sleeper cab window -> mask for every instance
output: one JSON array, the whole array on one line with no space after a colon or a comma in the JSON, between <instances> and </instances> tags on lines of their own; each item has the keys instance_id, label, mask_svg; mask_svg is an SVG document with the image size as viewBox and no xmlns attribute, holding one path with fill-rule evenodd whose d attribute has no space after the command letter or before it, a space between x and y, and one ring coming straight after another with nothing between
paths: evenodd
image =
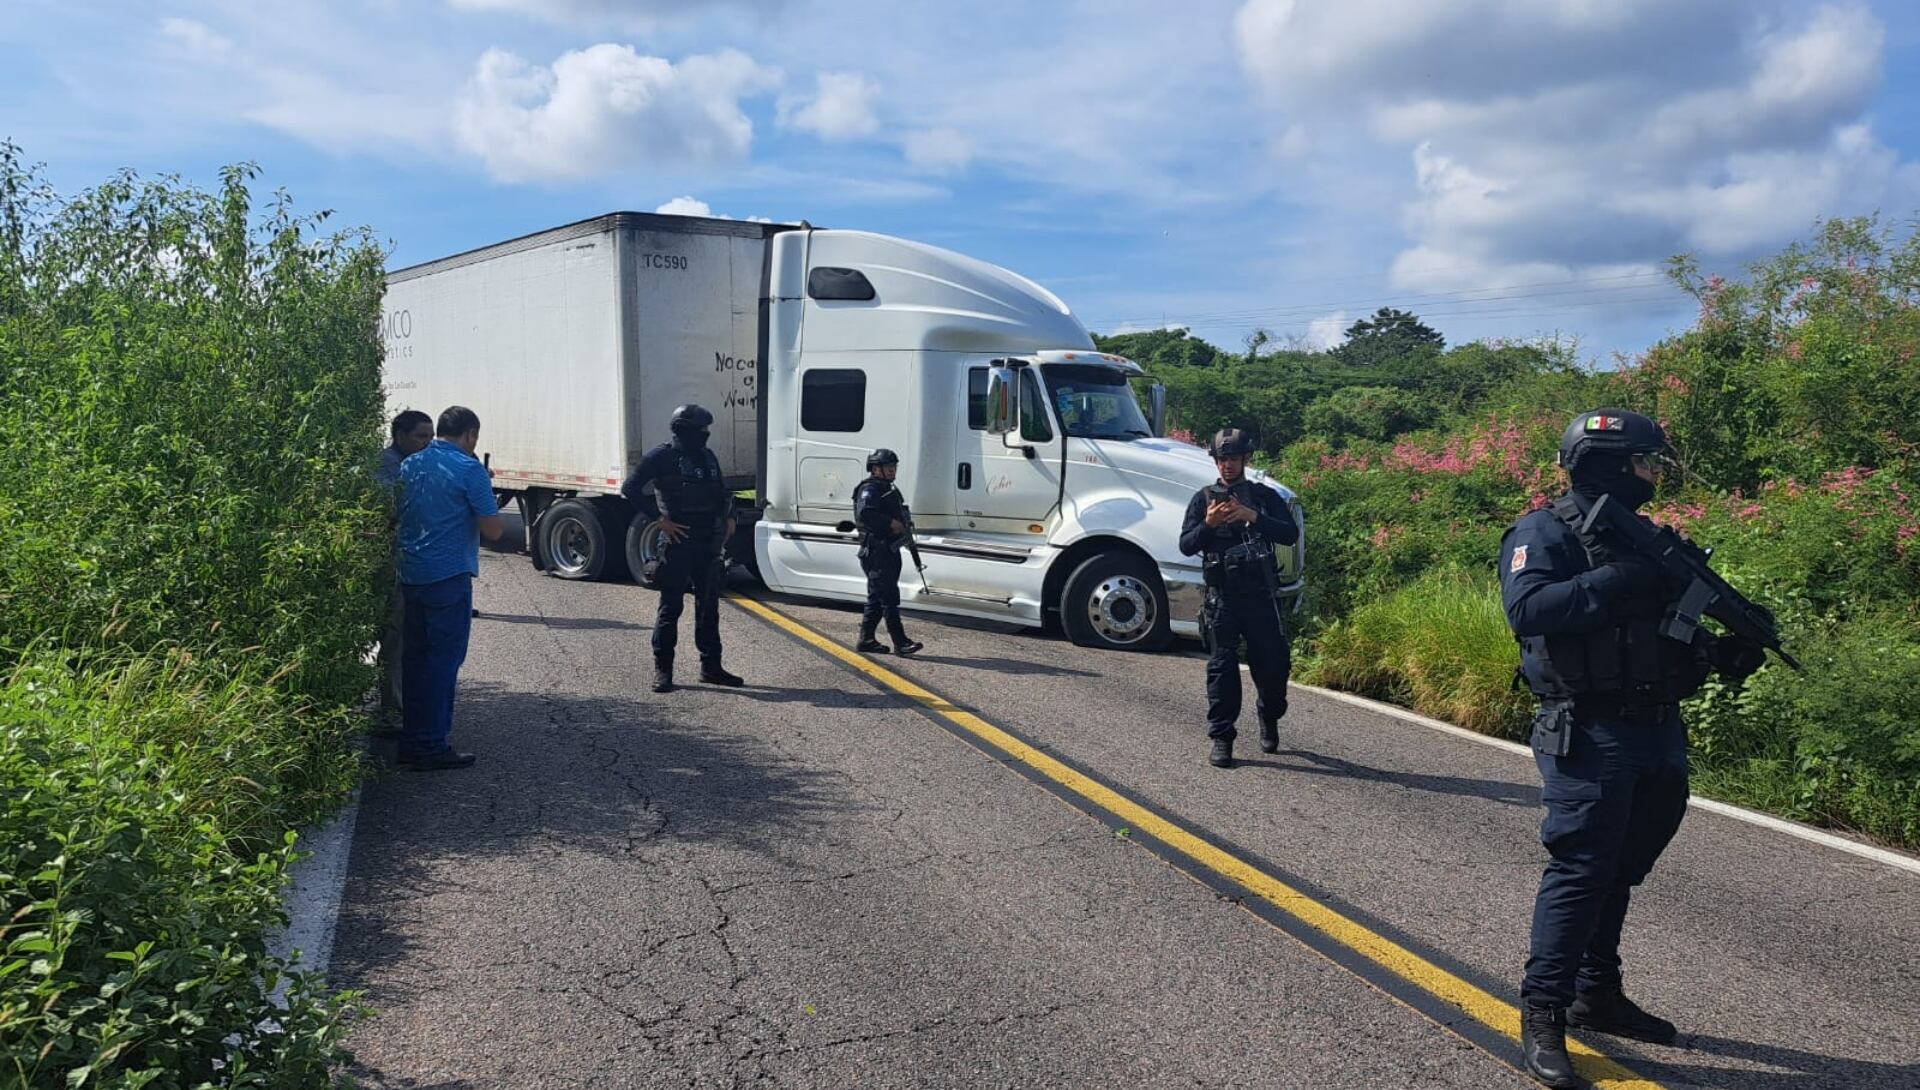
<instances>
[{"instance_id":1,"label":"sleeper cab window","mask_svg":"<svg viewBox=\"0 0 1920 1090\"><path fill-rule=\"evenodd\" d=\"M802 378L801 427L810 432L861 432L864 427L866 372L859 369L816 369L805 372Z\"/></svg>"}]
</instances>

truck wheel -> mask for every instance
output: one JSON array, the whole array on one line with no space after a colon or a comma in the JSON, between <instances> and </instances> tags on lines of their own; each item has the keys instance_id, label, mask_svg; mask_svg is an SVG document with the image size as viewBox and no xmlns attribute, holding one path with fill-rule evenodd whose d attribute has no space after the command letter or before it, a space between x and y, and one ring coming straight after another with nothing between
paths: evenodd
<instances>
[{"instance_id":1,"label":"truck wheel","mask_svg":"<svg viewBox=\"0 0 1920 1090\"><path fill-rule=\"evenodd\" d=\"M664 543L656 522L635 516L629 523L624 538L624 554L629 572L636 583L649 588L657 587L658 581L647 578L648 562L660 558Z\"/></svg>"},{"instance_id":2,"label":"truck wheel","mask_svg":"<svg viewBox=\"0 0 1920 1090\"><path fill-rule=\"evenodd\" d=\"M608 576L615 563L607 530L600 511L590 502L579 499L566 499L553 503L540 520L542 543L548 570L558 577L573 580L597 580Z\"/></svg>"},{"instance_id":3,"label":"truck wheel","mask_svg":"<svg viewBox=\"0 0 1920 1090\"><path fill-rule=\"evenodd\" d=\"M1068 578L1061 593L1060 614L1063 630L1076 645L1107 649L1145 651L1161 650L1171 642L1168 602L1161 581L1148 563L1127 553L1111 552L1097 555L1082 563Z\"/></svg>"}]
</instances>

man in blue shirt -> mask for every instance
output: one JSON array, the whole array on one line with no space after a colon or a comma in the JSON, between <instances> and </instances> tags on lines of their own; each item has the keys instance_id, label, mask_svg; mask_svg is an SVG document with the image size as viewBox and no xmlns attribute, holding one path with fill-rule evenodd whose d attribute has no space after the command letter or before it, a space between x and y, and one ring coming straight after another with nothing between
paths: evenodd
<instances>
[{"instance_id":1,"label":"man in blue shirt","mask_svg":"<svg viewBox=\"0 0 1920 1090\"><path fill-rule=\"evenodd\" d=\"M408 457L424 449L433 441L434 420L422 411L408 409L395 416L390 425L390 445L381 452L375 478L391 500L395 498L401 466ZM384 678L381 690L383 706L390 712L396 712L403 707L401 656L404 643L404 599L397 580L390 597L387 625L380 642L380 662ZM397 737L398 731L376 733L376 737Z\"/></svg>"},{"instance_id":2,"label":"man in blue shirt","mask_svg":"<svg viewBox=\"0 0 1920 1090\"><path fill-rule=\"evenodd\" d=\"M487 470L474 456L481 422L471 409L453 405L440 414L432 444L403 461L399 477L399 574L406 614L403 641L403 728L398 755L401 763L422 771L465 767L475 763L473 755L454 751L448 743L457 677L467 651L472 615L472 580L477 576L479 539L498 540L503 528Z\"/></svg>"}]
</instances>

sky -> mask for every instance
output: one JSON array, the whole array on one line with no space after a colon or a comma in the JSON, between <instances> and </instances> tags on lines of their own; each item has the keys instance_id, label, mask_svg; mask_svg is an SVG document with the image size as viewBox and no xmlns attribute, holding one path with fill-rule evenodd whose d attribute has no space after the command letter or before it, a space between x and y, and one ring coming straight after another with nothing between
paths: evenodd
<instances>
[{"instance_id":1,"label":"sky","mask_svg":"<svg viewBox=\"0 0 1920 1090\"><path fill-rule=\"evenodd\" d=\"M1283 344L1331 346L1350 323L1384 304L1418 312L1452 342L1560 336L1603 367L1691 324L1696 308L1661 271L1678 252L1729 274L1807 234L1822 217L1878 213L1897 226L1920 210L1920 6L1885 0L1092 0L931 2L800 0L0 0L0 131L64 193L90 187L123 168L214 185L221 165L250 160L299 207L372 228L398 267L618 209L728 215L873 230L942 245L1009 267L1049 287L1100 333L1180 326L1230 349L1261 328Z\"/></svg>"}]
</instances>

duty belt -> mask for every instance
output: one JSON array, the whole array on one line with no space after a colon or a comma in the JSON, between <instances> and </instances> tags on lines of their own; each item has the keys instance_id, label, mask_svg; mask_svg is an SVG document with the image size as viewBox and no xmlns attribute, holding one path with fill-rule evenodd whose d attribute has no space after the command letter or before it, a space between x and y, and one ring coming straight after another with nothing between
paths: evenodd
<instances>
[{"instance_id":1,"label":"duty belt","mask_svg":"<svg viewBox=\"0 0 1920 1090\"><path fill-rule=\"evenodd\" d=\"M1570 702L1576 715L1586 718L1608 719L1644 725L1657 725L1665 722L1678 711L1678 705L1673 703L1653 704L1628 703L1615 699L1586 697L1575 698Z\"/></svg>"}]
</instances>

